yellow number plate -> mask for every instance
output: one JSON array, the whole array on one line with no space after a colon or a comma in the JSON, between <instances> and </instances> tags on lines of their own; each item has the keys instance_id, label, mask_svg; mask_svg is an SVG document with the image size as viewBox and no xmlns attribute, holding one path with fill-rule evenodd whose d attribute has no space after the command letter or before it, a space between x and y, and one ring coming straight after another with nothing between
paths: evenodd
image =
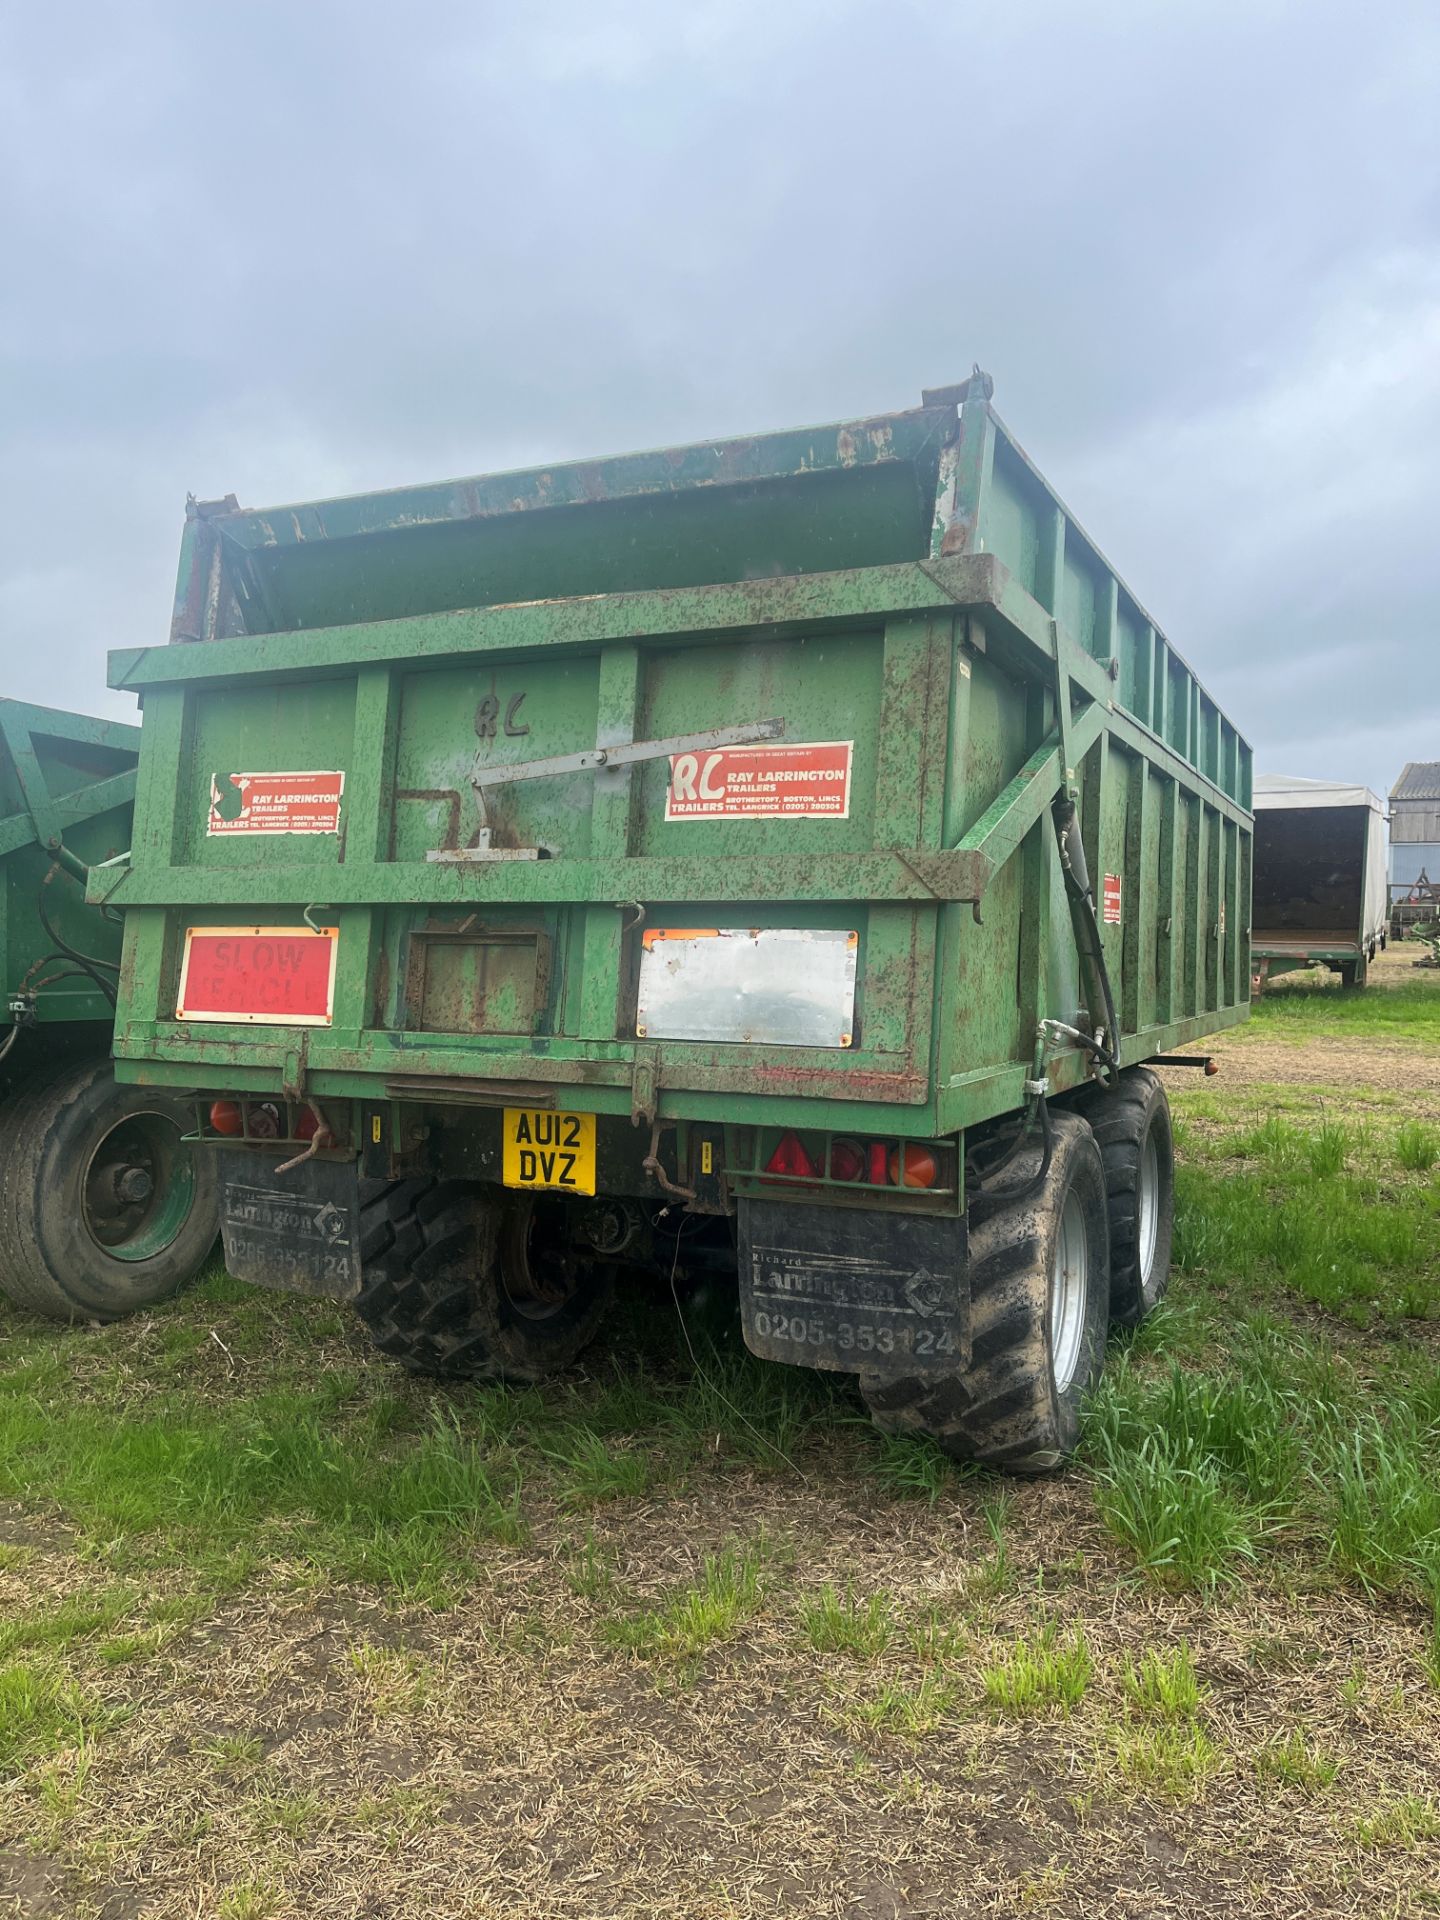
<instances>
[{"instance_id":1,"label":"yellow number plate","mask_svg":"<svg viewBox=\"0 0 1440 1920\"><path fill-rule=\"evenodd\" d=\"M528 1109L504 1109L502 1179L507 1186L593 1196L596 1190L595 1115Z\"/></svg>"}]
</instances>

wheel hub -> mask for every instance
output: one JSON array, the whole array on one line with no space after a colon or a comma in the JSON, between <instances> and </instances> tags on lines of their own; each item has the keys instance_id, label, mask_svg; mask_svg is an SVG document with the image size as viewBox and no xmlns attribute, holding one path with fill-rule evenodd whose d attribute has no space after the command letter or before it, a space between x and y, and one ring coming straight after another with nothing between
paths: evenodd
<instances>
[{"instance_id":1,"label":"wheel hub","mask_svg":"<svg viewBox=\"0 0 1440 1920\"><path fill-rule=\"evenodd\" d=\"M1064 1393L1073 1382L1081 1357L1088 1299L1088 1242L1083 1207L1078 1194L1072 1190L1066 1196L1056 1234L1051 1275L1050 1304L1051 1360L1057 1392Z\"/></svg>"},{"instance_id":2,"label":"wheel hub","mask_svg":"<svg viewBox=\"0 0 1440 1920\"><path fill-rule=\"evenodd\" d=\"M149 1199L154 1190L154 1181L148 1169L137 1165L117 1170L115 1178L115 1191L117 1200L123 1205L131 1206L142 1205Z\"/></svg>"},{"instance_id":3,"label":"wheel hub","mask_svg":"<svg viewBox=\"0 0 1440 1920\"><path fill-rule=\"evenodd\" d=\"M142 1111L127 1114L97 1140L82 1175L81 1200L83 1223L90 1237L108 1256L121 1261L145 1261L156 1257L175 1240L189 1218L195 1195L195 1172L184 1149L180 1128L165 1114Z\"/></svg>"},{"instance_id":4,"label":"wheel hub","mask_svg":"<svg viewBox=\"0 0 1440 1920\"><path fill-rule=\"evenodd\" d=\"M1153 1127L1146 1134L1140 1158L1138 1182L1138 1209L1137 1232L1139 1271L1138 1276L1142 1290L1150 1285L1158 1242L1160 1215L1160 1177L1159 1154Z\"/></svg>"}]
</instances>

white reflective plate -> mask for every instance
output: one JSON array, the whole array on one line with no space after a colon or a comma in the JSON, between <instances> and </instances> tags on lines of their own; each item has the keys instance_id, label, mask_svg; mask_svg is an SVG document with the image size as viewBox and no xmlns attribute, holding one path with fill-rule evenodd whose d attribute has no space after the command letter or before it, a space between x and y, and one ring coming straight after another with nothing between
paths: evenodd
<instances>
[{"instance_id":1,"label":"white reflective plate","mask_svg":"<svg viewBox=\"0 0 1440 1920\"><path fill-rule=\"evenodd\" d=\"M643 934L636 1031L639 1038L844 1048L852 1044L858 934L840 929L661 929L649 929Z\"/></svg>"}]
</instances>

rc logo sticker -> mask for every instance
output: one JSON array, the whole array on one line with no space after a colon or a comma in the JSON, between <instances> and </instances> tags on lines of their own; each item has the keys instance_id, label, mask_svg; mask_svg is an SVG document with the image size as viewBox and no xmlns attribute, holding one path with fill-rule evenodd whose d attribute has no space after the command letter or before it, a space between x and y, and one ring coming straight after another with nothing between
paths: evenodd
<instances>
[{"instance_id":1,"label":"rc logo sticker","mask_svg":"<svg viewBox=\"0 0 1440 1920\"><path fill-rule=\"evenodd\" d=\"M798 817L844 819L849 815L853 741L786 745L774 744L729 747L671 755L665 814L666 821Z\"/></svg>"}]
</instances>

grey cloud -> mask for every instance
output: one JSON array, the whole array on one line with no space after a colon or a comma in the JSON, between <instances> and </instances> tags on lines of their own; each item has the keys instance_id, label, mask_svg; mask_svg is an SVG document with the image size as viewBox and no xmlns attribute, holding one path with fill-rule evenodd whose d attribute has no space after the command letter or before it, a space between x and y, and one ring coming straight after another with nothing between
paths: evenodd
<instances>
[{"instance_id":1,"label":"grey cloud","mask_svg":"<svg viewBox=\"0 0 1440 1920\"><path fill-rule=\"evenodd\" d=\"M243 11L79 4L10 14L0 45L0 376L7 398L0 478L0 635L8 690L100 709L104 647L163 638L184 491L271 501L910 405L922 386L988 365L1006 418L1252 741L1263 766L1387 783L1404 759L1440 754L1432 499L1440 466L1437 16L1405 0L1357 20L1338 0L1157 5L772 3L483 5L257 4Z\"/></svg>"}]
</instances>

